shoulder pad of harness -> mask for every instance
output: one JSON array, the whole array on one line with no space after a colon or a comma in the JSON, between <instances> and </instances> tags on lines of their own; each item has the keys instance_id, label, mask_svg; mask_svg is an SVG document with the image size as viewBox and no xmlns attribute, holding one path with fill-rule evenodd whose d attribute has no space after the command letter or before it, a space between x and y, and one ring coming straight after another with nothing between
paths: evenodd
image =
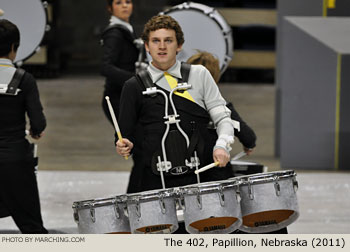
<instances>
[{"instance_id":1,"label":"shoulder pad of harness","mask_svg":"<svg viewBox=\"0 0 350 252\"><path fill-rule=\"evenodd\" d=\"M181 77L182 75L181 81L187 83L188 81L189 76L191 67L191 65L185 62L181 62Z\"/></svg>"}]
</instances>

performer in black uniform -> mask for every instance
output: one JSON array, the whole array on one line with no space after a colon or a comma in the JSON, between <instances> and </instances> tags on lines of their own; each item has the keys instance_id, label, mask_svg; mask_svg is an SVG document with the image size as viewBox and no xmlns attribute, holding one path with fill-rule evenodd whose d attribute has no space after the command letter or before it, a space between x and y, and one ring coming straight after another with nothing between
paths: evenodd
<instances>
[{"instance_id":1,"label":"performer in black uniform","mask_svg":"<svg viewBox=\"0 0 350 252\"><path fill-rule=\"evenodd\" d=\"M134 42L136 38L132 25L129 23L129 19L132 13L133 5L131 0L107 0L108 9L111 14L110 23L106 28L102 34L102 38L101 42L103 47L103 54L101 74L106 78L102 102L102 105L105 115L112 124L112 121L105 98L105 96L109 96L114 110L118 117L119 111L119 104L121 91L125 82L135 74L135 63L138 60L139 50Z\"/></svg>"},{"instance_id":2,"label":"performer in black uniform","mask_svg":"<svg viewBox=\"0 0 350 252\"><path fill-rule=\"evenodd\" d=\"M200 168L217 160L220 167L214 168L201 174L201 182L226 179L232 176L232 170L225 167L229 160L229 145L233 142L234 126L230 117L230 112L215 83L208 70L201 66L191 65L188 82L193 87L180 94L175 92L173 100L181 121L180 125L191 141L189 150L184 151L188 161L192 156L195 149L200 160ZM139 182L138 191L142 191L163 188L157 167L157 157L159 156L163 159L161 143L165 130L164 118L165 99L159 94L155 96L142 94L145 88L139 77L134 77L125 83L121 97L121 107L119 119L120 128L124 137L123 142L117 141L117 152L123 156L130 155L134 147L137 143L135 133L135 126L140 123L144 131L142 146L138 146L142 151L142 168L137 176L133 178ZM171 89L164 73L173 75L179 82L182 76L180 72L181 63L176 60L176 55L181 49L184 40L181 28L175 20L168 16L155 16L146 24L142 37L145 43L146 49L152 57L152 62L149 66L146 73L150 76L156 88L163 91L168 95ZM168 157L176 156L171 162L176 163L178 159L183 161L184 157L178 158L174 152L182 152L175 146L181 146L183 138L172 124L170 129L166 144ZM192 171L183 175L166 176L165 183L167 187L171 187L197 183L196 177ZM208 128L208 123L212 120L216 126L216 131ZM173 109L169 109L169 114L174 113Z\"/></svg>"},{"instance_id":3,"label":"performer in black uniform","mask_svg":"<svg viewBox=\"0 0 350 252\"><path fill-rule=\"evenodd\" d=\"M249 155L253 152L253 148L255 148L256 144L256 135L252 128L244 121L239 114L235 109L232 103L233 102L229 102L225 105L231 110L231 118L239 122L240 124L240 131L235 130L235 135L243 145L243 148L247 155ZM218 59L214 57L211 53L202 51L201 51L191 56L187 61L187 63L192 64L199 64L205 66L209 71L218 85L220 76L220 70L219 63Z\"/></svg>"},{"instance_id":4,"label":"performer in black uniform","mask_svg":"<svg viewBox=\"0 0 350 252\"><path fill-rule=\"evenodd\" d=\"M102 67L101 71L102 75L106 77L104 93L103 92L102 104L103 110L108 120L113 124L112 120L105 97L105 96L109 96L112 106L117 117L118 117L120 108L119 106L121 91L125 82L135 74L135 72L146 67L147 65L144 61L144 48L142 40L137 39L132 26L129 22L129 20L133 10L133 5L131 0L107 0L107 4L108 10L111 14L110 23L106 28L102 34L102 38L101 42L103 47L103 52ZM130 177L133 177L138 168L137 167L141 154L136 147L133 157L134 165ZM127 191L129 193L133 191L137 184L134 184L135 180L130 179ZM142 139L142 128L138 127L137 133L138 135L138 139Z\"/></svg>"},{"instance_id":5,"label":"performer in black uniform","mask_svg":"<svg viewBox=\"0 0 350 252\"><path fill-rule=\"evenodd\" d=\"M43 224L40 209L40 204L35 171L33 153L29 143L25 137L26 113L29 119L31 138L40 139L46 126L46 122L42 106L40 102L38 89L35 80L32 75L14 67L12 63L16 56L17 49L19 46L20 36L18 28L12 23L4 19L0 21L0 170L1 174L0 179L0 217L12 216L12 217L22 233L48 233Z\"/></svg>"}]
</instances>

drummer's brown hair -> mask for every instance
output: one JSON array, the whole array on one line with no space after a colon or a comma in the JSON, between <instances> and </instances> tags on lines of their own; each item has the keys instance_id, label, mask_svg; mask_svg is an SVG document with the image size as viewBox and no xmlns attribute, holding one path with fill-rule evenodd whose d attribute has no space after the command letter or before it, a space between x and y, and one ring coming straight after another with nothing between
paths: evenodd
<instances>
[{"instance_id":1,"label":"drummer's brown hair","mask_svg":"<svg viewBox=\"0 0 350 252\"><path fill-rule=\"evenodd\" d=\"M16 25L9 21L5 19L0 19L0 55L1 57L6 56L11 52L13 46L15 52L16 52L19 46L20 40L20 35L19 30Z\"/></svg>"},{"instance_id":2,"label":"drummer's brown hair","mask_svg":"<svg viewBox=\"0 0 350 252\"><path fill-rule=\"evenodd\" d=\"M217 84L220 78L220 73L219 60L210 53L209 52L201 51L198 50L198 53L195 54L190 57L187 61L187 63L197 65L202 65L206 67L209 71Z\"/></svg>"},{"instance_id":3,"label":"drummer's brown hair","mask_svg":"<svg viewBox=\"0 0 350 252\"><path fill-rule=\"evenodd\" d=\"M148 44L149 38L149 34L151 31L155 31L161 29L170 29L175 31L176 38L178 45L183 45L184 41L184 35L182 30L180 26L176 20L170 16L166 15L157 15L159 16L154 16L145 24L142 36L143 41Z\"/></svg>"}]
</instances>

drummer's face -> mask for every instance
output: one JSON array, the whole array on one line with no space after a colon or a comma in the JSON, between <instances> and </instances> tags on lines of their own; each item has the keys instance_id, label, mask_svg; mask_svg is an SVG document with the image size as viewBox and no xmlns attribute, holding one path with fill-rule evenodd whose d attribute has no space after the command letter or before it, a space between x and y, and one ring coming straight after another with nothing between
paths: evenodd
<instances>
[{"instance_id":1,"label":"drummer's face","mask_svg":"<svg viewBox=\"0 0 350 252\"><path fill-rule=\"evenodd\" d=\"M115 16L119 18L124 21L128 22L133 10L133 5L131 0L113 0L112 6L111 6L110 10L113 16Z\"/></svg>"},{"instance_id":2,"label":"drummer's face","mask_svg":"<svg viewBox=\"0 0 350 252\"><path fill-rule=\"evenodd\" d=\"M152 64L157 68L161 70L166 71L175 64L176 60L176 55L181 49L182 45L178 45L176 38L175 31L171 29L165 29L163 28L158 30L149 32L149 41L145 45L147 52L149 52L152 58Z\"/></svg>"}]
</instances>

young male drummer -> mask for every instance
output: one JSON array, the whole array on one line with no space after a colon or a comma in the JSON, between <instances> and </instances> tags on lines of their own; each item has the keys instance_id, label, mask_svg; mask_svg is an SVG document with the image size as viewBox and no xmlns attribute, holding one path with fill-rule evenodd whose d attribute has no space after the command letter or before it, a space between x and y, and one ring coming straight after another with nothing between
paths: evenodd
<instances>
[{"instance_id":1,"label":"young male drummer","mask_svg":"<svg viewBox=\"0 0 350 252\"><path fill-rule=\"evenodd\" d=\"M49 233L44 227L41 215L39 197L35 172L35 164L33 158L33 154L29 142L25 139L26 113L30 122L30 133L33 139L40 139L46 126L46 122L39 96L38 89L34 78L30 74L15 68L12 62L15 59L20 40L20 34L17 26L5 19L0 19L0 174L0 217L12 216L12 217L22 233Z\"/></svg>"},{"instance_id":2,"label":"young male drummer","mask_svg":"<svg viewBox=\"0 0 350 252\"><path fill-rule=\"evenodd\" d=\"M225 167L230 159L230 145L233 141L234 131L234 126L230 117L230 110L225 107L226 102L222 97L216 84L208 70L201 65L192 66L190 68L188 82L192 87L182 92L178 92L173 95L174 102L180 121L180 125L189 138L196 143L195 149L198 155L201 167L217 161L220 167L214 168L202 173L200 177L201 182L226 179L232 176L232 171L229 167ZM131 156L135 141L135 126L139 123L143 126L144 134L142 144L143 156L138 166L138 174L133 176L129 180L137 180L139 185L138 191L142 191L162 188L161 177L154 172L154 164L157 160L157 151L159 152L166 127L164 121L165 99L160 95L152 96L142 94L146 89L141 79L137 76L127 81L122 91L119 120L123 141L118 140L116 145L117 153L123 156ZM182 78L180 62L176 60L176 56L180 51L184 42L183 33L178 23L171 16L162 15L152 17L145 26L142 37L145 43L146 51L153 57L147 72L156 88L169 94L173 87L170 87L168 75L178 81ZM193 172L182 175L166 176L165 182L166 188L197 183L197 176ZM176 149L177 141L182 141L179 133L173 143L168 145L167 152L169 154ZM216 133L207 128L210 119L216 124ZM169 104L169 113L173 112Z\"/></svg>"}]
</instances>

